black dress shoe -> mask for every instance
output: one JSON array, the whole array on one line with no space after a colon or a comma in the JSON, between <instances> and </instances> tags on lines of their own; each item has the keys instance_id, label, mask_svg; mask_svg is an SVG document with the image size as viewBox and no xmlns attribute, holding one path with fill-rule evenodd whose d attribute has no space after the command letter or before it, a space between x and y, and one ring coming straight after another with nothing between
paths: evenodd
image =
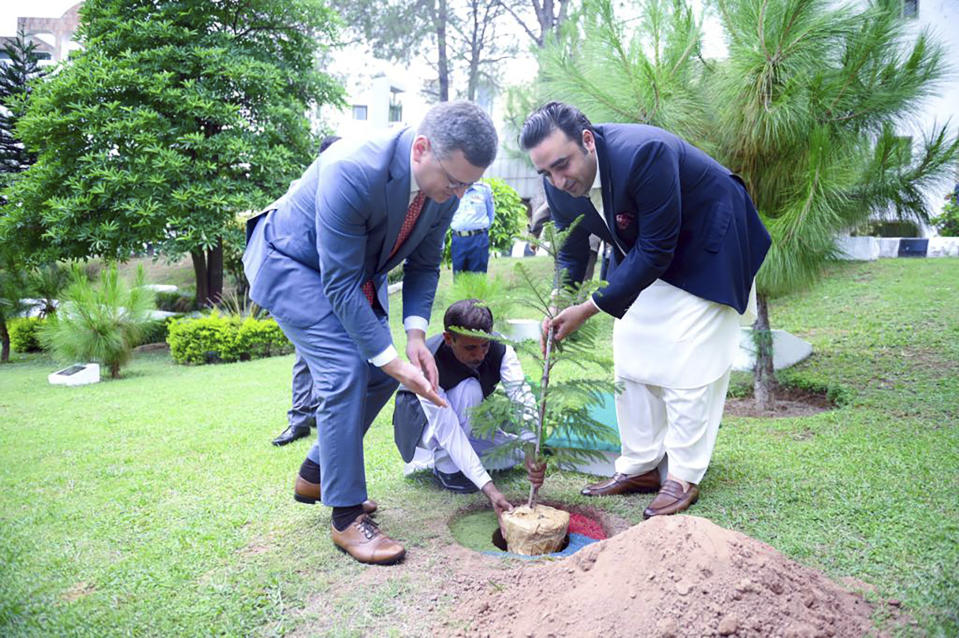
<instances>
[{"instance_id":1,"label":"black dress shoe","mask_svg":"<svg viewBox=\"0 0 959 638\"><path fill-rule=\"evenodd\" d=\"M298 425L296 426L290 425L278 436L271 443L276 446L281 446L286 445L298 439L309 436L310 432L310 427L307 425Z\"/></svg>"},{"instance_id":2,"label":"black dress shoe","mask_svg":"<svg viewBox=\"0 0 959 638\"><path fill-rule=\"evenodd\" d=\"M433 474L440 486L447 490L457 493L466 494L478 492L479 488L460 471L453 473L448 473L437 470L434 466Z\"/></svg>"}]
</instances>

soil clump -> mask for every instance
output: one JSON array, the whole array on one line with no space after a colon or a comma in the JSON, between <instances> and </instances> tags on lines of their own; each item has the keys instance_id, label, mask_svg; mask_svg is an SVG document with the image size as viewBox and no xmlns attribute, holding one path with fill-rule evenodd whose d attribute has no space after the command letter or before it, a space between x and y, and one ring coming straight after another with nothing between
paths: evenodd
<instances>
[{"instance_id":1,"label":"soil clump","mask_svg":"<svg viewBox=\"0 0 959 638\"><path fill-rule=\"evenodd\" d=\"M605 540L593 544L563 560L514 572L505 582L477 593L457 612L461 636L545 637L578 636L628 637L741 636L801 638L860 636L876 631L871 618L875 609L858 594L851 593L813 569L802 566L765 543L718 526L701 517L681 516L656 517Z\"/></svg>"}]
</instances>

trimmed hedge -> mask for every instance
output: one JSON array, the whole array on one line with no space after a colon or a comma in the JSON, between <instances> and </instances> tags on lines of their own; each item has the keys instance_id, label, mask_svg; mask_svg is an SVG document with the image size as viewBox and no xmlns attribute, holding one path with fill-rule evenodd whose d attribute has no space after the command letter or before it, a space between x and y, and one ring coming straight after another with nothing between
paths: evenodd
<instances>
[{"instance_id":1,"label":"trimmed hedge","mask_svg":"<svg viewBox=\"0 0 959 638\"><path fill-rule=\"evenodd\" d=\"M173 360L181 364L201 364L239 361L291 353L294 348L273 319L260 320L233 316L224 316L215 312L204 317L175 319L169 323L167 340Z\"/></svg>"},{"instance_id":2,"label":"trimmed hedge","mask_svg":"<svg viewBox=\"0 0 959 638\"><path fill-rule=\"evenodd\" d=\"M13 319L7 324L10 337L11 346L13 350L21 353L42 351L42 347L38 339L38 333L40 328L44 323L43 319L36 317L25 317Z\"/></svg>"}]
</instances>

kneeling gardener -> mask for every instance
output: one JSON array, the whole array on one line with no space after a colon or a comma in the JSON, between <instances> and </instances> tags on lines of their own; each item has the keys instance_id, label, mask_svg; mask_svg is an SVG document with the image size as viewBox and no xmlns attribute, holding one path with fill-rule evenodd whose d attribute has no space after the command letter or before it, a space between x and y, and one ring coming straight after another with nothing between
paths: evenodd
<instances>
[{"instance_id":1,"label":"kneeling gardener","mask_svg":"<svg viewBox=\"0 0 959 638\"><path fill-rule=\"evenodd\" d=\"M480 455L510 440L515 440L515 435L498 431L490 438L481 438L472 432L469 409L480 404L500 383L511 400L523 406L523 414L534 415L536 402L524 377L518 357L512 347L492 340L453 332L454 328L478 332L492 333L493 313L474 298L453 303L444 314L444 332L427 339L426 344L436 362L439 378L439 395L448 405L441 406L402 387L397 394L393 420L395 440L404 462L412 461L417 446L432 454L434 475L442 487L454 492L469 493L482 490L498 515L513 508L492 481L486 469L504 469L520 461L515 456L484 466ZM535 435L530 431L520 437L532 441ZM528 468L531 480L536 478L536 468Z\"/></svg>"}]
</instances>

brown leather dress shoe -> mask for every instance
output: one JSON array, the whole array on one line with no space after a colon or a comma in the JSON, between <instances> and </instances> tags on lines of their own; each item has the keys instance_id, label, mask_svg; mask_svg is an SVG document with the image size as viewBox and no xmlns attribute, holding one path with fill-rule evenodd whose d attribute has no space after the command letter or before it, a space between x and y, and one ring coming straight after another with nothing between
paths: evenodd
<instances>
[{"instance_id":1,"label":"brown leather dress shoe","mask_svg":"<svg viewBox=\"0 0 959 638\"><path fill-rule=\"evenodd\" d=\"M301 475L298 475L295 483L294 492L294 499L299 502L307 504L314 504L321 500L321 487L319 483L314 483L307 480ZM364 513L371 514L375 512L378 508L378 504L372 500L367 500L362 503Z\"/></svg>"},{"instance_id":2,"label":"brown leather dress shoe","mask_svg":"<svg viewBox=\"0 0 959 638\"><path fill-rule=\"evenodd\" d=\"M344 531L339 531L331 524L332 538L335 545L342 551L346 552L359 562L371 564L390 565L398 562L405 557L405 548L398 542L385 535L368 515L364 513L359 516Z\"/></svg>"},{"instance_id":3,"label":"brown leather dress shoe","mask_svg":"<svg viewBox=\"0 0 959 638\"><path fill-rule=\"evenodd\" d=\"M629 475L618 473L611 478L597 483L588 485L581 490L581 494L588 496L604 496L635 493L649 493L657 491L660 487L660 478L658 469L654 469L639 475Z\"/></svg>"},{"instance_id":4,"label":"brown leather dress shoe","mask_svg":"<svg viewBox=\"0 0 959 638\"><path fill-rule=\"evenodd\" d=\"M657 495L643 513L643 518L647 519L654 516L674 514L685 510L697 501L699 496L699 490L697 485L691 484L685 494L681 483L671 480L667 480L662 487Z\"/></svg>"}]
</instances>

